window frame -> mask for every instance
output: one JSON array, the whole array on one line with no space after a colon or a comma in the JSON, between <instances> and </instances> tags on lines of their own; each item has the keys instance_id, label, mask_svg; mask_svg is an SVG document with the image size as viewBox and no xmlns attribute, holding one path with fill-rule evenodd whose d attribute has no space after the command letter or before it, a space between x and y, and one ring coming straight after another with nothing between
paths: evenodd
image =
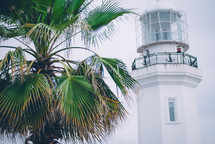
<instances>
[{"instance_id":1,"label":"window frame","mask_svg":"<svg viewBox=\"0 0 215 144\"><path fill-rule=\"evenodd\" d=\"M166 102L166 112L167 116L166 121L167 119L167 124L179 124L180 123L179 120L178 109L177 98L175 97L167 97ZM170 106L169 108L169 102L174 102L174 113L175 121L170 121L170 108L169 110Z\"/></svg>"}]
</instances>

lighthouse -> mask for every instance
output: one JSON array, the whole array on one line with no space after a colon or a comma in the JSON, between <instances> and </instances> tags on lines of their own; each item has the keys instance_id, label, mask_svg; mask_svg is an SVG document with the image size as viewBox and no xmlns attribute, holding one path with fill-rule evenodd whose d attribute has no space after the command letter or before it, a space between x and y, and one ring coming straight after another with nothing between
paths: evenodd
<instances>
[{"instance_id":1,"label":"lighthouse","mask_svg":"<svg viewBox=\"0 0 215 144\"><path fill-rule=\"evenodd\" d=\"M198 68L197 57L191 55L187 53L189 49L186 15L183 11L176 9L173 5L166 1L162 0L157 0L153 6L149 8L138 18L137 31L137 52L140 53L140 57L134 59L132 66L132 76L140 83L136 86L135 90L138 96L138 109L138 144L201 144L198 116L198 110L195 90L202 79L202 71Z\"/></svg>"}]
</instances>

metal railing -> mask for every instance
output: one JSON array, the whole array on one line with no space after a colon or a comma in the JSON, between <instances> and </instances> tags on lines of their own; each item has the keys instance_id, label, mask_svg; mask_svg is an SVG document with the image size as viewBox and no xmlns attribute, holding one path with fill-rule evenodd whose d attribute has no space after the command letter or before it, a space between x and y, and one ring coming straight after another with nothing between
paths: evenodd
<instances>
[{"instance_id":1,"label":"metal railing","mask_svg":"<svg viewBox=\"0 0 215 144\"><path fill-rule=\"evenodd\" d=\"M137 58L135 58L132 64L132 70L135 70L147 67L152 65L159 64L185 64L194 67L198 68L197 57L192 56L188 54L183 53L169 52L159 52L157 53L149 54L149 53L141 57Z\"/></svg>"}]
</instances>

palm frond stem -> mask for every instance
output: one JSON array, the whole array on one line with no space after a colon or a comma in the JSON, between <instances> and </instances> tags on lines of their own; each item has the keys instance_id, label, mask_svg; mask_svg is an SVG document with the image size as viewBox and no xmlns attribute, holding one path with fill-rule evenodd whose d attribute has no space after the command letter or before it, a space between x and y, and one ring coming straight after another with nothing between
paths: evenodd
<instances>
[{"instance_id":1,"label":"palm frond stem","mask_svg":"<svg viewBox=\"0 0 215 144\"><path fill-rule=\"evenodd\" d=\"M54 52L51 54L50 55L51 58L53 56L60 52L67 50L74 49L80 49L89 51L96 55L98 54L96 53L92 50L88 48L82 47L66 47L68 48L63 48L59 50Z\"/></svg>"},{"instance_id":2,"label":"palm frond stem","mask_svg":"<svg viewBox=\"0 0 215 144\"><path fill-rule=\"evenodd\" d=\"M61 45L68 40L78 34L82 32L83 31L78 31L80 32L77 32L74 34L68 37L57 45L50 50L51 51L55 50L57 47Z\"/></svg>"}]
</instances>

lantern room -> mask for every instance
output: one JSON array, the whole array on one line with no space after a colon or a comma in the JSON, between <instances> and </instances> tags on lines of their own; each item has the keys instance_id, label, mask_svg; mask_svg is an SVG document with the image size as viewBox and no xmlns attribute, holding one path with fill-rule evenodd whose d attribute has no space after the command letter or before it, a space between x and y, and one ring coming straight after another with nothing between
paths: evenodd
<instances>
[{"instance_id":1,"label":"lantern room","mask_svg":"<svg viewBox=\"0 0 215 144\"><path fill-rule=\"evenodd\" d=\"M183 49L183 51L187 51L189 47L188 42L188 36L186 18L186 14L181 11L175 9L170 3L163 1L157 1L155 5L151 8L145 11L139 18L139 29L136 30L139 31L139 36L136 37L140 39L137 42L138 46L137 47L137 51L138 53L142 53L145 49L153 45L162 44L162 43L167 44L173 44L180 45Z\"/></svg>"}]
</instances>

